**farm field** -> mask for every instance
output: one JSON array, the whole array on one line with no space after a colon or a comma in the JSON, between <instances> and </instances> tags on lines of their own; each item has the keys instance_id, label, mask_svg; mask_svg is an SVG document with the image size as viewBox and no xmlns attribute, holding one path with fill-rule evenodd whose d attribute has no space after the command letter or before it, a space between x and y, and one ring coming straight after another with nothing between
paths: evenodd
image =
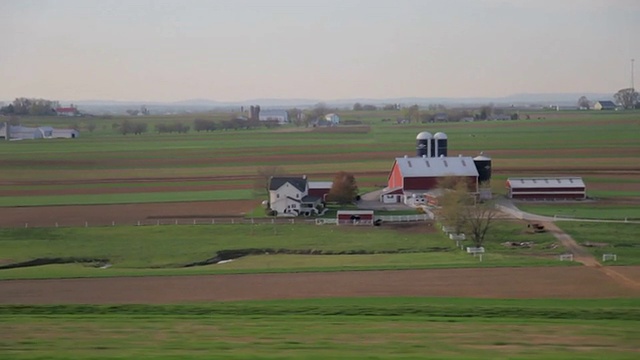
<instances>
[{"instance_id":1,"label":"farm field","mask_svg":"<svg viewBox=\"0 0 640 360\"><path fill-rule=\"evenodd\" d=\"M493 157L493 191L504 195L504 179L514 176L572 175L584 177L592 202L581 204L524 205L522 210L547 215L599 218L637 217L640 204L640 173L639 112L535 112L526 121L397 125L381 119L395 119L401 112L341 112L342 119L363 121L363 125L332 130L296 128L217 131L208 133L117 135L112 128L123 118L60 119L24 118L22 123L58 126L77 125L83 131L93 122L97 129L73 140L0 142L0 266L35 260L57 260L47 265L0 270L0 350L1 358L200 359L347 358L542 359L636 359L638 352L640 309L640 254L637 250L638 225L561 222L555 223L582 245L598 259L604 253L615 252L620 257L614 266L585 266L557 260L565 250L551 233L531 234L522 221L498 221L486 240L483 261L457 248L432 222L411 225L358 228L310 225L300 219L294 224L247 224L260 209L254 188L258 166L281 166L288 174L309 176L313 180L330 180L340 169L354 173L360 188L366 191L384 187L394 157L414 154L415 135L422 130L447 132L450 152L473 156L482 151ZM193 116L165 117L133 118L151 125L177 122L192 123ZM234 261L203 265L216 257ZM209 118L223 121L227 115L215 114Z\"/></svg>"},{"instance_id":2,"label":"farm field","mask_svg":"<svg viewBox=\"0 0 640 360\"><path fill-rule=\"evenodd\" d=\"M631 359L637 356L637 339L640 335L637 324L640 319L637 300L501 300L442 298L393 298L359 299L337 298L331 299L243 302L183 305L57 306L0 306L5 334L0 341L0 351L10 359L69 358L131 359L147 358L160 359L203 359L207 358L238 359L308 358L313 359L338 358L355 359L404 358L480 359L493 358L526 359Z\"/></svg>"},{"instance_id":3,"label":"farm field","mask_svg":"<svg viewBox=\"0 0 640 360\"><path fill-rule=\"evenodd\" d=\"M443 131L448 133L450 152L474 156L482 151L492 156L494 163L494 192L504 193L503 180L510 176L573 175L584 177L593 196L616 200L623 197L637 202L640 194L636 161L640 153L640 146L635 135L640 127L640 112L604 113L564 112L532 113L530 120L492 122L395 125L380 119L402 116L400 112L385 112L341 113L345 119L354 118L369 125L354 132L347 125L329 133L316 128L296 128L239 130L176 134L117 135L110 127L122 119L46 119L48 125L63 126L74 120L81 129L91 122L98 124L94 132L83 131L80 138L71 140L5 142L0 144L0 165L4 168L0 180L0 206L33 206L83 204L193 201L195 197L206 200L250 198L258 166L281 166L290 174L305 174L314 180L331 180L334 173L343 170L353 172L361 189L383 188L394 158L415 152L415 135L422 130ZM162 117L131 120L154 124L179 121L190 123L194 118ZM24 118L26 124L41 122L43 118Z\"/></svg>"}]
</instances>

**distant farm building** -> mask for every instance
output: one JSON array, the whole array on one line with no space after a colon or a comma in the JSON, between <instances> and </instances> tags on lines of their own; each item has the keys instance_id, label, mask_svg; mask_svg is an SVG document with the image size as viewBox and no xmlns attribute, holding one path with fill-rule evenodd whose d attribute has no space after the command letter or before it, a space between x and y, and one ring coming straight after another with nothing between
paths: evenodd
<instances>
[{"instance_id":1,"label":"distant farm building","mask_svg":"<svg viewBox=\"0 0 640 360\"><path fill-rule=\"evenodd\" d=\"M58 107L54 109L55 113L59 116L77 116L81 115L77 108L72 105L73 106L67 107Z\"/></svg>"},{"instance_id":2,"label":"distant farm building","mask_svg":"<svg viewBox=\"0 0 640 360\"><path fill-rule=\"evenodd\" d=\"M337 114L332 113L325 115L324 119L332 125L338 125L340 122L340 118Z\"/></svg>"},{"instance_id":3,"label":"distant farm building","mask_svg":"<svg viewBox=\"0 0 640 360\"><path fill-rule=\"evenodd\" d=\"M55 129L51 127L32 127L16 126L10 125L6 122L4 123L0 123L0 139L9 140L18 140L41 139L64 138L77 138L79 135L79 131L72 129Z\"/></svg>"},{"instance_id":4,"label":"distant farm building","mask_svg":"<svg viewBox=\"0 0 640 360\"><path fill-rule=\"evenodd\" d=\"M300 177L271 177L269 184L269 208L274 212L276 216L293 216L306 215L304 216L318 215L323 207L323 203L332 186L332 182L309 182L305 176Z\"/></svg>"},{"instance_id":5,"label":"distant farm building","mask_svg":"<svg viewBox=\"0 0 640 360\"><path fill-rule=\"evenodd\" d=\"M259 120L262 121L276 122L279 124L285 124L289 123L288 113L284 110L263 110L265 109L259 111Z\"/></svg>"},{"instance_id":6,"label":"distant farm building","mask_svg":"<svg viewBox=\"0 0 640 360\"><path fill-rule=\"evenodd\" d=\"M508 197L513 199L532 200L581 200L586 199L586 186L581 177L529 177L527 178L508 178L506 184Z\"/></svg>"},{"instance_id":7,"label":"distant farm building","mask_svg":"<svg viewBox=\"0 0 640 360\"><path fill-rule=\"evenodd\" d=\"M616 108L616 104L611 101L596 101L593 106L593 109L596 110L615 110Z\"/></svg>"}]
</instances>

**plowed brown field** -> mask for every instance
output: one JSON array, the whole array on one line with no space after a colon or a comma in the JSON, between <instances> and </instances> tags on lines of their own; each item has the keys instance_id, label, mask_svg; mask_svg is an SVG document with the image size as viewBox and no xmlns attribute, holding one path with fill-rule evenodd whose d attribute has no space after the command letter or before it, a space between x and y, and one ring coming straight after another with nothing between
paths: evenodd
<instances>
[{"instance_id":1,"label":"plowed brown field","mask_svg":"<svg viewBox=\"0 0 640 360\"><path fill-rule=\"evenodd\" d=\"M640 288L618 281L598 268L578 266L574 267L451 269L317 273L261 274L233 275L111 278L50 280L20 280L0 281L0 304L131 304L136 303L159 304L218 301L344 297L403 296L502 298L615 298L640 296ZM640 267L620 267L615 270L635 282L640 281Z\"/></svg>"}]
</instances>

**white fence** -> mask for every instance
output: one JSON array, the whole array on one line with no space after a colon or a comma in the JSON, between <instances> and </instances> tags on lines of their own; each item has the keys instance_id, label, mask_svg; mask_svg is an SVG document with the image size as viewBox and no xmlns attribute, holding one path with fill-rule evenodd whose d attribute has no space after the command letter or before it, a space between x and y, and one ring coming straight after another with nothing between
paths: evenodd
<instances>
[{"instance_id":1,"label":"white fence","mask_svg":"<svg viewBox=\"0 0 640 360\"><path fill-rule=\"evenodd\" d=\"M559 260L562 261L573 261L574 259L574 258L573 254L563 254L559 255Z\"/></svg>"},{"instance_id":2,"label":"white fence","mask_svg":"<svg viewBox=\"0 0 640 360\"><path fill-rule=\"evenodd\" d=\"M603 262L608 261L617 261L617 255L615 254L603 254L602 256L602 260Z\"/></svg>"}]
</instances>

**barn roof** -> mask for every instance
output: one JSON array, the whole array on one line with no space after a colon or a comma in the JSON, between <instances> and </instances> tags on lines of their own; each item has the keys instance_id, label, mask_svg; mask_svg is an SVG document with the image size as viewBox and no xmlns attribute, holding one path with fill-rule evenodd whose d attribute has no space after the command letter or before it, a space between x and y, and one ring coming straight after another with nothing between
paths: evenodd
<instances>
[{"instance_id":1,"label":"barn roof","mask_svg":"<svg viewBox=\"0 0 640 360\"><path fill-rule=\"evenodd\" d=\"M285 184L289 183L297 189L303 193L306 189L307 185L307 181L306 177L271 177L269 184L269 190L277 190Z\"/></svg>"},{"instance_id":2,"label":"barn roof","mask_svg":"<svg viewBox=\"0 0 640 360\"><path fill-rule=\"evenodd\" d=\"M479 175L472 158L460 156L458 157L402 157L395 160L401 172L403 177L432 177L455 176L477 176Z\"/></svg>"},{"instance_id":3,"label":"barn roof","mask_svg":"<svg viewBox=\"0 0 640 360\"><path fill-rule=\"evenodd\" d=\"M333 182L329 181L311 181L309 182L308 183L309 189L331 189L333 185Z\"/></svg>"},{"instance_id":4,"label":"barn roof","mask_svg":"<svg viewBox=\"0 0 640 360\"><path fill-rule=\"evenodd\" d=\"M585 187L585 183L581 177L531 177L527 178L508 178L507 181L511 188L568 188Z\"/></svg>"}]
</instances>

